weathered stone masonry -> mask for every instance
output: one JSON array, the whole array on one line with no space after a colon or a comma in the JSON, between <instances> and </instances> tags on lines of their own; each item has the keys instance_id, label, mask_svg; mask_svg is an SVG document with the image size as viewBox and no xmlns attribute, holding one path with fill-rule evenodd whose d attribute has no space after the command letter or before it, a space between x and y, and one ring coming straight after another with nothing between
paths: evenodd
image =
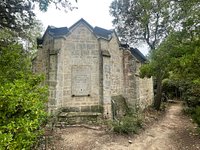
<instances>
[{"instance_id":1,"label":"weathered stone masonry","mask_svg":"<svg viewBox=\"0 0 200 150\"><path fill-rule=\"evenodd\" d=\"M43 36L42 39L38 39L38 47L39 47L37 56L33 61L33 68L35 72L45 73L46 77L46 81L49 86L49 95L48 110L53 113L60 109L66 109L73 112L101 112L105 118L112 118L111 101L111 97L114 96L121 95L126 98L127 102L133 107L138 106L142 108L142 109L151 104L153 96L152 79L141 79L139 76L139 68L147 59L137 50L121 44L120 43L116 34L113 30L108 30L97 27L94 28L83 19L81 19L69 28L65 27L62 28L48 27Z\"/></svg>"}]
</instances>

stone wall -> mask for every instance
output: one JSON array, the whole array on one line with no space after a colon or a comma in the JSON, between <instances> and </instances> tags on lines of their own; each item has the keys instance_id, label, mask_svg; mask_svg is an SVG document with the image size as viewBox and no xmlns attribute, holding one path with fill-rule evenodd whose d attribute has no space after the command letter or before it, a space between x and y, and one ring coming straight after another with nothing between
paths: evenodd
<instances>
[{"instance_id":1,"label":"stone wall","mask_svg":"<svg viewBox=\"0 0 200 150\"><path fill-rule=\"evenodd\" d=\"M123 49L124 53L123 56L124 72L124 96L127 100L128 102L131 106L135 106L136 105L138 100L138 96L137 92L138 86L136 80L137 82L137 77L135 73L136 73L136 60L132 59L135 58L132 56L130 51L126 49Z\"/></svg>"},{"instance_id":2,"label":"stone wall","mask_svg":"<svg viewBox=\"0 0 200 150\"><path fill-rule=\"evenodd\" d=\"M33 70L36 72L43 72L46 76L46 80L49 86L49 97L48 108L49 112L53 113L60 109L76 112L102 112L103 107L103 116L106 118L112 118L111 97L116 96L123 96L132 107L138 106L143 109L144 108L152 103L153 93L152 79L146 79L148 78L141 79L139 76L139 70L141 63L130 51L129 49L124 48L120 48L119 40L114 32L112 34L112 38L108 39L96 36L93 31L93 30L88 24L83 21L72 26L67 34L65 35L54 37L47 33L43 36L43 47L39 49L36 59L33 62Z\"/></svg>"},{"instance_id":3,"label":"stone wall","mask_svg":"<svg viewBox=\"0 0 200 150\"><path fill-rule=\"evenodd\" d=\"M124 91L123 70L123 52L119 47L119 42L117 37L116 34L113 33L112 38L109 43L109 50L111 57L111 95L114 96L119 95L123 95Z\"/></svg>"},{"instance_id":4,"label":"stone wall","mask_svg":"<svg viewBox=\"0 0 200 150\"><path fill-rule=\"evenodd\" d=\"M57 54L54 50L54 46L55 40L49 34L45 34L44 37L44 39L42 47L39 47L36 58L33 61L33 72L38 73L44 74L46 78L46 83L49 87L49 93L48 110L49 112L53 112L57 107L56 98L56 94L57 76Z\"/></svg>"},{"instance_id":5,"label":"stone wall","mask_svg":"<svg viewBox=\"0 0 200 150\"><path fill-rule=\"evenodd\" d=\"M73 108L77 111L90 111L92 107L102 105L100 97L100 70L100 54L98 41L94 34L90 30L86 25L82 24L78 24L78 25L74 27L69 35L65 37L64 43L59 55L60 65L58 62L58 66L60 66L60 70L58 70L59 77L58 78L59 88L61 92L62 98L62 107L69 107Z\"/></svg>"},{"instance_id":6,"label":"stone wall","mask_svg":"<svg viewBox=\"0 0 200 150\"><path fill-rule=\"evenodd\" d=\"M135 109L140 109L142 110L149 105L151 105L153 98L153 87L152 78L144 78L144 79L139 77L139 68L141 67L142 63L139 61L138 61L136 57L132 55L130 51L127 49L123 49L124 53L123 55L124 73L124 96L129 104L131 104L129 106Z\"/></svg>"},{"instance_id":7,"label":"stone wall","mask_svg":"<svg viewBox=\"0 0 200 150\"><path fill-rule=\"evenodd\" d=\"M104 117L107 118L111 118L112 114L111 105L111 98L112 96L121 95L123 94L123 67L122 58L123 53L119 48L119 42L115 34L113 32L112 39L110 40L100 39L100 48L103 54L103 97ZM105 52L105 56L104 54Z\"/></svg>"},{"instance_id":8,"label":"stone wall","mask_svg":"<svg viewBox=\"0 0 200 150\"><path fill-rule=\"evenodd\" d=\"M141 79L141 77L139 81L140 91L140 98L139 98L140 100L139 105L142 110L148 106L152 104L154 96L153 93L153 79L151 78L145 78Z\"/></svg>"}]
</instances>

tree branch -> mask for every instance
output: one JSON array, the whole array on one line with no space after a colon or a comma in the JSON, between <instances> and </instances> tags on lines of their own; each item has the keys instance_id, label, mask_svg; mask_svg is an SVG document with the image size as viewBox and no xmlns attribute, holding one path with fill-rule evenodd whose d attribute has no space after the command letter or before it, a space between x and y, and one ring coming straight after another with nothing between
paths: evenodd
<instances>
[{"instance_id":1,"label":"tree branch","mask_svg":"<svg viewBox=\"0 0 200 150\"><path fill-rule=\"evenodd\" d=\"M158 22L160 17L158 13L156 15L156 20L155 29L154 36L154 40L152 44L155 49L155 45L157 41L158 25L159 27L158 23L159 24Z\"/></svg>"},{"instance_id":2,"label":"tree branch","mask_svg":"<svg viewBox=\"0 0 200 150\"><path fill-rule=\"evenodd\" d=\"M150 25L146 24L146 29L145 27L146 31L144 34L144 38L147 43L151 49L151 50L155 49L154 45L150 42L150 33L149 26Z\"/></svg>"}]
</instances>

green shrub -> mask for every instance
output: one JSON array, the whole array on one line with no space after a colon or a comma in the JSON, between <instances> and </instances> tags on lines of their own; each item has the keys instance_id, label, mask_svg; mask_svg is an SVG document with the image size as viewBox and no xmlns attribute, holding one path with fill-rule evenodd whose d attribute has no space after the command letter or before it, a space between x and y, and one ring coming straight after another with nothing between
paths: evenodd
<instances>
[{"instance_id":1,"label":"green shrub","mask_svg":"<svg viewBox=\"0 0 200 150\"><path fill-rule=\"evenodd\" d=\"M194 112L194 108L186 106L184 106L183 109L183 113L187 115L192 115Z\"/></svg>"},{"instance_id":2,"label":"green shrub","mask_svg":"<svg viewBox=\"0 0 200 150\"><path fill-rule=\"evenodd\" d=\"M200 106L197 106L194 110L192 116L193 119L197 124L200 129Z\"/></svg>"},{"instance_id":3,"label":"green shrub","mask_svg":"<svg viewBox=\"0 0 200 150\"><path fill-rule=\"evenodd\" d=\"M16 42L12 43L4 43L0 42L0 150L24 150L31 149L31 146L36 142L37 138L41 133L41 126L46 119L46 115L45 106L47 98L47 88L41 84L45 78L43 76L33 75L31 71L31 62L28 53L23 50L23 47Z\"/></svg>"},{"instance_id":4,"label":"green shrub","mask_svg":"<svg viewBox=\"0 0 200 150\"><path fill-rule=\"evenodd\" d=\"M26 79L19 79L14 81L14 83L8 83L0 87L0 144L0 148L1 150L5 149L14 150L30 149L31 145L35 142L37 138L41 133L40 127L46 118L45 107L45 103L47 99L47 91L45 87L40 86L41 78L37 76L31 76Z\"/></svg>"},{"instance_id":5,"label":"green shrub","mask_svg":"<svg viewBox=\"0 0 200 150\"><path fill-rule=\"evenodd\" d=\"M133 134L138 132L138 131L142 126L142 120L140 119L136 116L125 116L118 122L114 122L113 125L113 131L121 134L123 133L126 134Z\"/></svg>"},{"instance_id":6,"label":"green shrub","mask_svg":"<svg viewBox=\"0 0 200 150\"><path fill-rule=\"evenodd\" d=\"M136 105L136 104L133 106L128 104L126 100L122 95L117 95L119 96L113 96L112 99L113 104L112 102L113 119L116 121L112 122L113 131L117 133L124 134L132 134L137 133L138 129L141 128L142 120L140 119L139 112L139 105Z\"/></svg>"}]
</instances>

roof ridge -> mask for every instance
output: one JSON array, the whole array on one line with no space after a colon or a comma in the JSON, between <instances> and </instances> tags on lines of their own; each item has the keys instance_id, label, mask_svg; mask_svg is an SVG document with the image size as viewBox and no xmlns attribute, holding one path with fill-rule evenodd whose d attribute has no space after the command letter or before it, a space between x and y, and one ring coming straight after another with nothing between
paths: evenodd
<instances>
[{"instance_id":1,"label":"roof ridge","mask_svg":"<svg viewBox=\"0 0 200 150\"><path fill-rule=\"evenodd\" d=\"M67 26L62 26L64 27L55 27L50 29L56 29L65 28L69 29L68 28Z\"/></svg>"},{"instance_id":2,"label":"roof ridge","mask_svg":"<svg viewBox=\"0 0 200 150\"><path fill-rule=\"evenodd\" d=\"M64 35L69 33L73 28L80 23L82 23L88 27L91 32L93 32L95 36L108 40L110 40L112 37L112 33L115 31L112 29L107 29L97 26L94 27L94 28L84 19L82 18L80 19L68 28L67 26L61 27L50 26L50 25L48 26L44 34L43 35L42 39L43 39L45 35L49 32L50 33L54 36Z\"/></svg>"},{"instance_id":3,"label":"roof ridge","mask_svg":"<svg viewBox=\"0 0 200 150\"><path fill-rule=\"evenodd\" d=\"M75 26L81 22L85 23L89 28L93 31L94 28L84 19L82 18L80 19L71 26L70 25L69 30L73 29Z\"/></svg>"},{"instance_id":4,"label":"roof ridge","mask_svg":"<svg viewBox=\"0 0 200 150\"><path fill-rule=\"evenodd\" d=\"M108 31L112 31L114 29L106 29L102 27L96 26L95 25L94 29L97 28L103 29Z\"/></svg>"}]
</instances>

